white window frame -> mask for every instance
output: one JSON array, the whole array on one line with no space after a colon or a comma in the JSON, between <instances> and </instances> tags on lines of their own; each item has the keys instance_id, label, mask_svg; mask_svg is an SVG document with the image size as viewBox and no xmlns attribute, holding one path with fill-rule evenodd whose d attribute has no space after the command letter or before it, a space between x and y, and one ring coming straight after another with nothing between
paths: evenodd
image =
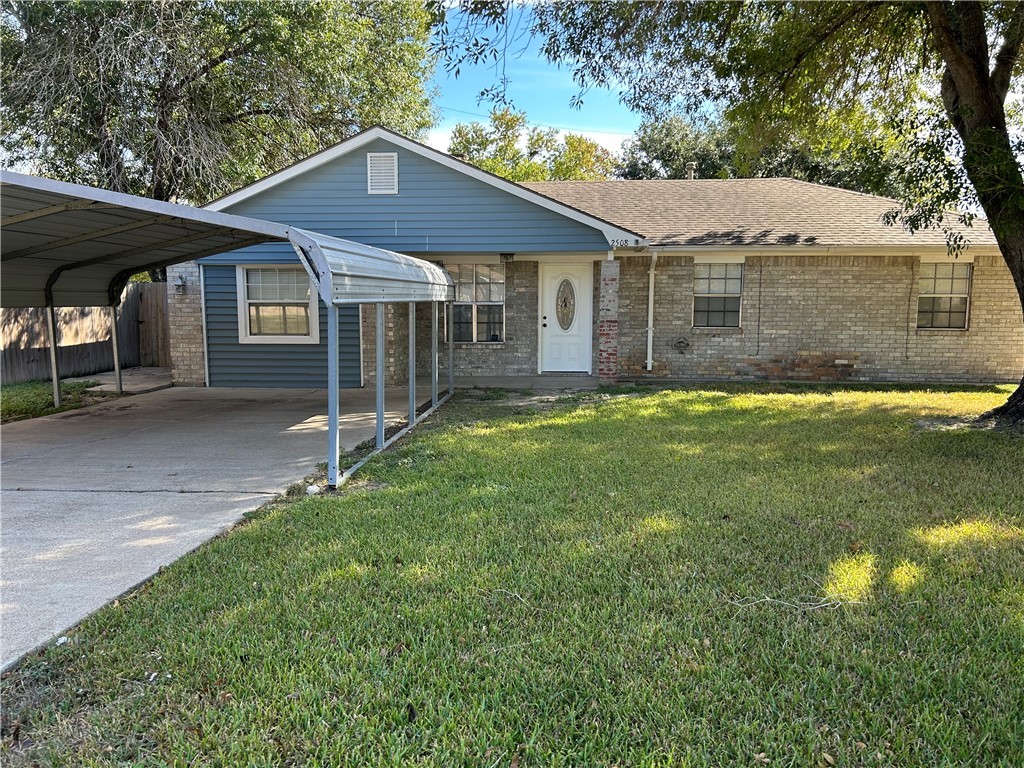
<instances>
[{"instance_id":1,"label":"white window frame","mask_svg":"<svg viewBox=\"0 0 1024 768\"><path fill-rule=\"evenodd\" d=\"M249 302L246 291L246 271L250 269L278 269L299 270L308 275L303 267L295 264L265 263L236 265L236 289L238 317L239 343L244 344L320 344L319 323L319 302L316 290L311 280L309 305L310 333L303 336L290 336L252 335L249 328ZM279 304L285 302L266 302Z\"/></svg>"},{"instance_id":2,"label":"white window frame","mask_svg":"<svg viewBox=\"0 0 1024 768\"><path fill-rule=\"evenodd\" d=\"M454 307L461 306L472 306L472 333L473 337L472 341L454 339L454 330L451 343L457 344L490 345L501 345L505 343L506 335L507 313L506 307L507 297L507 266L503 263L494 263L475 262L471 263L451 263L445 268L450 272L450 266L457 266L461 269L471 265L474 271L474 300L469 302L465 301L454 301L452 310L454 314ZM490 268L501 267L503 274L504 299L500 302L492 301L475 301L476 271L479 266L485 266ZM502 306L501 341L478 340L477 306ZM447 336L448 322L446 313L445 316L445 336ZM456 292L458 288L458 283L456 279ZM447 313L447 305L444 312Z\"/></svg>"},{"instance_id":3,"label":"white window frame","mask_svg":"<svg viewBox=\"0 0 1024 768\"><path fill-rule=\"evenodd\" d=\"M918 293L917 297L916 330L928 333L933 332L964 332L970 329L972 301L971 296L973 287L974 271L973 260L969 261L965 260L959 262L949 259L941 259L927 260L922 258L916 278ZM919 326L920 306L921 298L966 298L965 321L962 327ZM968 270L966 294L956 293L921 293L919 289L924 269L943 265L943 264L967 266Z\"/></svg>"},{"instance_id":4,"label":"white window frame","mask_svg":"<svg viewBox=\"0 0 1024 768\"><path fill-rule=\"evenodd\" d=\"M743 292L746 280L745 259L741 257L723 257L715 258L694 259L694 274L691 284L691 328L695 329L726 330L734 330L743 328ZM694 289L694 284L698 278L696 276L696 267L701 266L712 266L716 265L740 265L740 293L697 293ZM707 325L695 325L697 298L739 298L739 307L737 325L723 325L719 326Z\"/></svg>"},{"instance_id":5,"label":"white window frame","mask_svg":"<svg viewBox=\"0 0 1024 768\"><path fill-rule=\"evenodd\" d=\"M397 152L370 152L366 154L367 178L367 193L373 195L397 195L399 192L399 160ZM371 166L374 158L388 158L392 161L394 169L394 186L384 189L373 189Z\"/></svg>"}]
</instances>

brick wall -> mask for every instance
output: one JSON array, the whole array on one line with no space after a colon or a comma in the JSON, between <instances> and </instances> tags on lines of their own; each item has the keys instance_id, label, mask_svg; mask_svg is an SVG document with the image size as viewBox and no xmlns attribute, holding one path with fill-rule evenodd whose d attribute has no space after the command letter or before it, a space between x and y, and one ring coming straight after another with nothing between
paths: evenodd
<instances>
[{"instance_id":1,"label":"brick wall","mask_svg":"<svg viewBox=\"0 0 1024 768\"><path fill-rule=\"evenodd\" d=\"M515 261L506 264L505 275L505 341L498 344L456 344L454 360L456 376L500 376L535 375L537 368L537 352L538 330L537 322L539 265L537 261Z\"/></svg>"},{"instance_id":2,"label":"brick wall","mask_svg":"<svg viewBox=\"0 0 1024 768\"><path fill-rule=\"evenodd\" d=\"M916 325L918 258L905 256L769 256L746 259L740 329L692 328L692 257L662 255L657 264L655 287L654 371L646 373L646 325L649 255L622 259L619 304L620 372L628 376L655 376L686 379L775 378L814 380L896 380L950 382L1019 381L1024 363L1024 330L1019 303L1009 274L1000 256L976 256L968 331L917 330Z\"/></svg>"},{"instance_id":3,"label":"brick wall","mask_svg":"<svg viewBox=\"0 0 1024 768\"><path fill-rule=\"evenodd\" d=\"M167 267L170 350L172 365L172 379L175 385L188 386L205 386L205 362L200 275L199 266L195 261ZM180 295L174 287L182 276L186 282L185 292Z\"/></svg>"}]
</instances>

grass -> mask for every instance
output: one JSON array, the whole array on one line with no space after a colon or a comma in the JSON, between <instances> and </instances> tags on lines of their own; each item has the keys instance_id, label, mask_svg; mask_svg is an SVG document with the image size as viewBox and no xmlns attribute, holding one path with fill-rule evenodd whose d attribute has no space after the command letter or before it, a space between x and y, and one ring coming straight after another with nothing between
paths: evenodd
<instances>
[{"instance_id":1,"label":"grass","mask_svg":"<svg viewBox=\"0 0 1024 768\"><path fill-rule=\"evenodd\" d=\"M1011 388L936 391L796 388L780 392L740 386L701 391L599 393L540 411L460 397L409 439L369 463L360 483L346 492L267 507L245 525L175 563L133 596L101 611L4 679L4 764L582 766L741 765L858 766L1019 765L1024 733L1024 437L996 430L935 428L998 404Z\"/></svg>"},{"instance_id":2,"label":"grass","mask_svg":"<svg viewBox=\"0 0 1024 768\"><path fill-rule=\"evenodd\" d=\"M86 392L91 387L96 386L98 382L91 381L61 382L62 406L56 409L53 402L52 383L48 381L34 381L12 384L5 384L0 391L0 419L3 423L42 416L82 407L95 401L100 395Z\"/></svg>"}]
</instances>

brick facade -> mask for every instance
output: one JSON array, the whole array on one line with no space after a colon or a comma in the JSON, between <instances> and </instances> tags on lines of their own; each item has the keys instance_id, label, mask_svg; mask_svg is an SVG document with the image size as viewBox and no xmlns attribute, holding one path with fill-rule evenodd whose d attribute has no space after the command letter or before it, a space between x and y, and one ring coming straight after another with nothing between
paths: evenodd
<instances>
[{"instance_id":1,"label":"brick facade","mask_svg":"<svg viewBox=\"0 0 1024 768\"><path fill-rule=\"evenodd\" d=\"M167 267L168 295L168 318L173 384L180 386L206 386L205 356L205 345L202 314L203 309L199 265L195 261ZM177 287L181 277L185 280L184 293L179 293Z\"/></svg>"},{"instance_id":2,"label":"brick facade","mask_svg":"<svg viewBox=\"0 0 1024 768\"><path fill-rule=\"evenodd\" d=\"M918 258L910 256L760 256L748 258L745 265L740 328L693 328L693 259L688 256L661 256L655 271L654 371L646 372L646 325L649 255L623 259L620 286L620 370L623 375L694 379L768 378L772 379L966 382L1019 381L1024 363L1024 332L1020 304L1006 266L998 255L977 255L974 266L969 327L965 332L916 329Z\"/></svg>"},{"instance_id":3,"label":"brick facade","mask_svg":"<svg viewBox=\"0 0 1024 768\"><path fill-rule=\"evenodd\" d=\"M600 261L597 321L597 373L602 384L614 383L618 378L620 367L619 363L620 341L620 308L619 304L621 261Z\"/></svg>"},{"instance_id":4,"label":"brick facade","mask_svg":"<svg viewBox=\"0 0 1024 768\"><path fill-rule=\"evenodd\" d=\"M918 258L911 256L816 256L782 255L748 257L744 267L740 328L693 328L693 257L662 254L655 272L654 371L646 371L649 255L643 254L594 263L593 366L604 382L622 377L690 380L761 379L968 382L1019 382L1024 364L1024 328L1019 301L1007 270L999 255L976 255L973 271L969 327L966 331L918 330L916 325ZM506 267L505 341L499 344L458 344L454 350L456 376L531 376L537 373L539 263L518 259ZM193 262L168 269L173 378L177 385L204 385L205 375L199 267ZM387 335L385 368L388 384L405 384L408 370L408 306L386 306ZM363 377L367 387L375 383L375 307L362 307ZM421 377L429 376L431 304L417 304L417 369ZM439 382L443 390L447 379L447 354L442 327L439 336ZM173 290L180 274L186 278L185 294Z\"/></svg>"}]
</instances>

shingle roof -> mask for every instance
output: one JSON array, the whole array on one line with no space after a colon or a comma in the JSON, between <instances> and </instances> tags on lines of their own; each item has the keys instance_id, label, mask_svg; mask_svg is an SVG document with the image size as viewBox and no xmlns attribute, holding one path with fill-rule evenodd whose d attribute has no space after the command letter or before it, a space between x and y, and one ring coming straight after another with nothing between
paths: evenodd
<instances>
[{"instance_id":1,"label":"shingle roof","mask_svg":"<svg viewBox=\"0 0 1024 768\"><path fill-rule=\"evenodd\" d=\"M882 214L899 206L899 201L786 178L754 179L639 180L531 182L522 186L629 230L642 234L652 246L855 246L859 245L922 246L945 246L945 233L937 229L909 233L898 226L885 226ZM972 228L964 231L970 243L990 245L996 243L985 221L976 219Z\"/></svg>"}]
</instances>

